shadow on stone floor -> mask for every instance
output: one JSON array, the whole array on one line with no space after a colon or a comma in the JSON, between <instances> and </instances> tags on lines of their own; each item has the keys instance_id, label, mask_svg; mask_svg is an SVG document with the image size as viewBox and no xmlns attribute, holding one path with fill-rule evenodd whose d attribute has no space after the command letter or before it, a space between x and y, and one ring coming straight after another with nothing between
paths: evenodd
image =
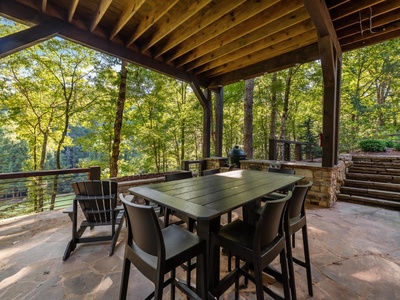
<instances>
[{"instance_id":1,"label":"shadow on stone floor","mask_svg":"<svg viewBox=\"0 0 400 300\"><path fill-rule=\"evenodd\" d=\"M310 244L314 293L314 298L307 296L307 284L304 270L296 266L296 287L298 299L399 299L400 281L400 212L348 203L339 202L331 209L307 206L309 240ZM108 257L109 243L81 244L65 263L61 260L71 233L71 221L60 210L0 221L0 299L118 299L123 253L123 242L126 236L126 227L122 230L114 256ZM152 284L132 267L129 291L129 299L144 299L153 289ZM240 299L255 299L254 286L250 283L247 288L241 288ZM280 290L280 284L265 276L265 280L273 289ZM302 253L300 235L297 235L295 253ZM219 299L235 299L232 288ZM225 270L226 256L222 256L222 270ZM177 295L177 299L186 299L181 295ZM95 228L96 235L102 229ZM167 288L165 294L169 293Z\"/></svg>"}]
</instances>

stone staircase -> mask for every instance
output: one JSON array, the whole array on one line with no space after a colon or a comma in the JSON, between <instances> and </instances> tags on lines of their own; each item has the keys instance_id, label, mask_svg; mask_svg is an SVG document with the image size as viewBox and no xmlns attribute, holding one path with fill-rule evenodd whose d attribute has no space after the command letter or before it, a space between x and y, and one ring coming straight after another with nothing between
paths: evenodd
<instances>
[{"instance_id":1,"label":"stone staircase","mask_svg":"<svg viewBox=\"0 0 400 300\"><path fill-rule=\"evenodd\" d=\"M344 201L377 206L400 210L400 157L396 156L352 156L353 163L349 168L346 174L344 185L340 188L340 192L337 196L338 201Z\"/></svg>"}]
</instances>

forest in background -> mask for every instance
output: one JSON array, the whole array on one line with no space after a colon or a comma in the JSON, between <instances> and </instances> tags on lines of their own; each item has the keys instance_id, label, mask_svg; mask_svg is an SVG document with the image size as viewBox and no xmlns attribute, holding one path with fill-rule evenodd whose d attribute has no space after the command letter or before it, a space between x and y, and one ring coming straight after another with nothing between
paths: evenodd
<instances>
[{"instance_id":1,"label":"forest in background","mask_svg":"<svg viewBox=\"0 0 400 300\"><path fill-rule=\"evenodd\" d=\"M59 38L55 38L4 58L0 60L0 118L0 173L38 170L95 166L100 166L104 177L108 177L117 171L118 176L156 172L163 172L179 169L183 160L199 159L202 155L203 109L188 84L119 60ZM247 138L249 106L252 116L252 157L256 159L268 159L268 138L273 137L304 142L317 143L322 127L322 73L319 60L224 87L224 107L223 150L225 156L234 145L244 146ZM400 40L393 40L381 44L343 54L339 147L342 154L359 148L359 141L368 138L388 139L390 135L399 132ZM0 18L0 37L23 29L22 25ZM214 139L211 143L213 156Z\"/></svg>"}]
</instances>

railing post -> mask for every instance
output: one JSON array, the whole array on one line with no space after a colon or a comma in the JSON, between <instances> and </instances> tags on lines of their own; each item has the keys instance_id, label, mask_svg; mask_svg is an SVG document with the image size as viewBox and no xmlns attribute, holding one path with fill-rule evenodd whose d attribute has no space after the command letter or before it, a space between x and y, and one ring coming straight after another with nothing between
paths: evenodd
<instances>
[{"instance_id":1,"label":"railing post","mask_svg":"<svg viewBox=\"0 0 400 300\"><path fill-rule=\"evenodd\" d=\"M183 169L187 171L189 171L189 169L190 161L187 161L187 160L183 162Z\"/></svg>"},{"instance_id":2,"label":"railing post","mask_svg":"<svg viewBox=\"0 0 400 300\"><path fill-rule=\"evenodd\" d=\"M269 160L277 160L277 143L276 139L269 139Z\"/></svg>"},{"instance_id":3,"label":"railing post","mask_svg":"<svg viewBox=\"0 0 400 300\"><path fill-rule=\"evenodd\" d=\"M296 161L302 161L302 144L297 144L299 143L295 144L295 157Z\"/></svg>"},{"instance_id":4,"label":"railing post","mask_svg":"<svg viewBox=\"0 0 400 300\"><path fill-rule=\"evenodd\" d=\"M94 167L90 167L89 173L88 175L88 179L91 180L100 180L101 174L101 168L98 166Z\"/></svg>"},{"instance_id":5,"label":"railing post","mask_svg":"<svg viewBox=\"0 0 400 300\"><path fill-rule=\"evenodd\" d=\"M290 153L291 155L290 143L284 143L284 161L290 161Z\"/></svg>"}]
</instances>

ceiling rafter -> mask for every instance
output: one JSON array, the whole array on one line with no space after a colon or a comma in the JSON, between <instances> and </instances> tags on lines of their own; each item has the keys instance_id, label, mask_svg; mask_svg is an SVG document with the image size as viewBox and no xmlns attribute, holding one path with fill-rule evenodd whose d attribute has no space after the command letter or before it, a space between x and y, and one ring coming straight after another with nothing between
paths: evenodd
<instances>
[{"instance_id":1,"label":"ceiling rafter","mask_svg":"<svg viewBox=\"0 0 400 300\"><path fill-rule=\"evenodd\" d=\"M209 61L201 66L194 69L194 72L197 74L223 65L235 60L243 59L245 57L250 53L268 48L271 49L274 45L278 45L288 39L295 38L302 33L308 28L308 35L315 35L315 30L314 26L310 20L306 20L301 23L293 25L286 30L282 30L260 40L237 49L225 54L214 60Z\"/></svg>"},{"instance_id":2,"label":"ceiling rafter","mask_svg":"<svg viewBox=\"0 0 400 300\"><path fill-rule=\"evenodd\" d=\"M266 59L252 65L229 72L222 75L210 78L209 86L218 86L225 85L233 83L249 78L260 76L266 73L271 73L291 67L298 64L304 63L318 59L319 55L318 44L314 43L303 48L300 48L282 55L275 56L274 58Z\"/></svg>"},{"instance_id":3,"label":"ceiling rafter","mask_svg":"<svg viewBox=\"0 0 400 300\"><path fill-rule=\"evenodd\" d=\"M182 44L181 44L172 51L169 51L164 57L166 61L172 61L188 52L196 47L205 43L212 39L213 37L224 33L235 26L239 23L245 21L279 2L278 0L271 1L267 1L249 0L249 1L236 8L231 12L220 19L218 23L214 23L208 26L198 33L191 37L191 39ZM246 7L246 13L243 13L244 7Z\"/></svg>"},{"instance_id":4,"label":"ceiling rafter","mask_svg":"<svg viewBox=\"0 0 400 300\"><path fill-rule=\"evenodd\" d=\"M146 42L142 47L142 52L147 50L158 42L167 35L177 28L186 21L192 17L211 2L211 0L200 0L192 2L189 1L185 2L181 9L180 9L174 13L180 17L178 18L174 18L169 20L169 26L160 26L156 33L150 37L149 41Z\"/></svg>"},{"instance_id":5,"label":"ceiling rafter","mask_svg":"<svg viewBox=\"0 0 400 300\"><path fill-rule=\"evenodd\" d=\"M145 0L139 0L135 1L128 1L127 5L124 8L120 16L119 17L117 22L110 34L110 39L113 39L117 34L129 21L145 2Z\"/></svg>"},{"instance_id":6,"label":"ceiling rafter","mask_svg":"<svg viewBox=\"0 0 400 300\"><path fill-rule=\"evenodd\" d=\"M158 5L153 8L153 9L142 22L140 22L133 32L130 37L127 41L126 45L129 46L133 43L152 26L165 14L180 0L174 0L172 1L164 1Z\"/></svg>"},{"instance_id":7,"label":"ceiling rafter","mask_svg":"<svg viewBox=\"0 0 400 300\"><path fill-rule=\"evenodd\" d=\"M46 12L47 4L47 0L42 0L41 5L41 9L44 14Z\"/></svg>"},{"instance_id":8,"label":"ceiling rafter","mask_svg":"<svg viewBox=\"0 0 400 300\"><path fill-rule=\"evenodd\" d=\"M108 8L111 4L113 0L101 0L95 13L92 20L90 27L90 31L93 32L101 20Z\"/></svg>"},{"instance_id":9,"label":"ceiling rafter","mask_svg":"<svg viewBox=\"0 0 400 300\"><path fill-rule=\"evenodd\" d=\"M243 67L247 64L251 65L262 59L266 59L271 58L275 55L282 53L286 53L295 50L296 46L295 45L303 47L312 44L315 40L315 30L313 29L291 38L274 45L255 51L252 53L233 60L228 63L223 64L216 67L205 72L195 73L197 75L203 74L207 77L214 77Z\"/></svg>"},{"instance_id":10,"label":"ceiling rafter","mask_svg":"<svg viewBox=\"0 0 400 300\"><path fill-rule=\"evenodd\" d=\"M175 65L179 67L186 65L185 67L189 70L196 66L201 65L201 61L210 61L216 59L222 55L226 55L231 52L246 46L274 33L281 31L292 25L310 18L304 7L301 7L297 9L293 5L293 12L292 8L287 11L290 12L282 17L277 16L277 18L274 17L274 9L267 9L255 20L263 21L261 27L257 25L256 21L253 27L250 19L249 22L244 22L239 26L234 27L219 38L217 37L207 42L207 47L197 48L174 61ZM264 19L265 15L269 15L270 19L267 23ZM193 61L196 61L191 65L189 63ZM245 27L245 23L249 23Z\"/></svg>"},{"instance_id":11,"label":"ceiling rafter","mask_svg":"<svg viewBox=\"0 0 400 300\"><path fill-rule=\"evenodd\" d=\"M69 5L68 18L68 22L71 22L75 13L77 6L79 2L79 0L72 0L70 6Z\"/></svg>"},{"instance_id":12,"label":"ceiling rafter","mask_svg":"<svg viewBox=\"0 0 400 300\"><path fill-rule=\"evenodd\" d=\"M0 14L30 26L58 20L68 25L58 36L109 54L187 82L191 82L190 75L203 87L214 88L213 84L224 85L236 80L252 78L266 72L271 72L297 62L310 61L320 57L318 43L322 36L329 36L323 41L331 41L339 55L342 50L348 51L400 36L399 24L400 20L400 0L226 0L83 0L0 0ZM30 37L24 36L25 41L20 44L29 43ZM15 36L6 41L18 42Z\"/></svg>"},{"instance_id":13,"label":"ceiling rafter","mask_svg":"<svg viewBox=\"0 0 400 300\"><path fill-rule=\"evenodd\" d=\"M218 2L213 8L213 13L209 13L205 12L202 14L200 14L196 17L191 19L187 25L179 27L174 33L170 35L162 45L157 46L157 49L153 53L154 57L158 57L174 47L176 45L181 43L198 32L214 22L221 18L230 11L243 3L247 0L230 0L228 4L222 1Z\"/></svg>"}]
</instances>

